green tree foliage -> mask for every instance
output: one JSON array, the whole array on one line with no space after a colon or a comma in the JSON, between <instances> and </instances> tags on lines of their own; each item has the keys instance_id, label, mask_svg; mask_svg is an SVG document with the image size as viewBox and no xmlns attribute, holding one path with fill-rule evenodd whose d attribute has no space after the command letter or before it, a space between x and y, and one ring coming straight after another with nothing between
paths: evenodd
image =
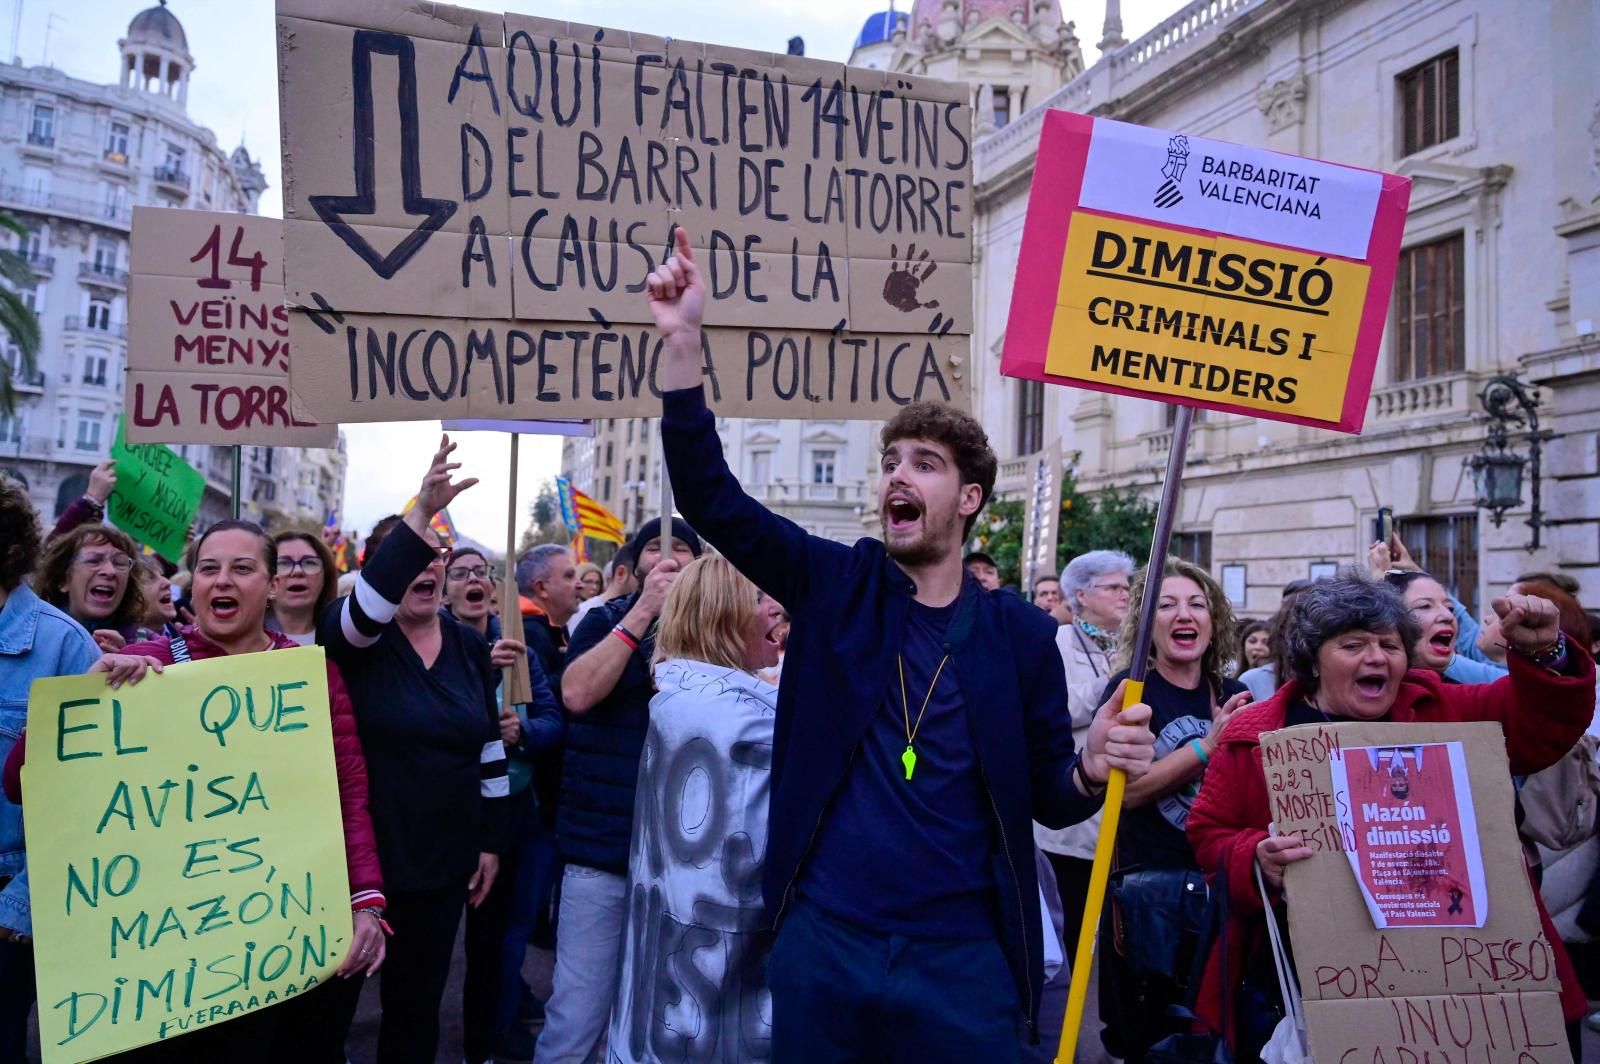
<instances>
[{"instance_id":1,"label":"green tree foliage","mask_svg":"<svg viewBox=\"0 0 1600 1064\"><path fill-rule=\"evenodd\" d=\"M1110 487L1091 495L1078 490L1074 468L1070 463L1062 476L1061 510L1056 568L1058 572L1076 555L1095 549L1124 550L1141 564L1148 555L1156 517L1156 507L1133 490ZM1026 504L1020 499L991 501L975 525L972 543L995 559L1003 582L1020 585L1021 573L1020 563Z\"/></svg>"},{"instance_id":2,"label":"green tree foliage","mask_svg":"<svg viewBox=\"0 0 1600 1064\"><path fill-rule=\"evenodd\" d=\"M36 373L36 357L41 339L39 322L33 310L24 303L18 289L32 287L35 277L22 252L0 247L0 328L17 348L20 356L15 367L0 359L0 417L14 412L16 397L12 374L28 379ZM0 212L0 229L14 233L22 242L29 234L27 228L9 212Z\"/></svg>"},{"instance_id":3,"label":"green tree foliage","mask_svg":"<svg viewBox=\"0 0 1600 1064\"><path fill-rule=\"evenodd\" d=\"M528 508L533 523L524 531L518 546L518 555L535 546L548 543L571 544L572 536L563 523L556 486L553 481L546 481L541 485L535 498Z\"/></svg>"}]
</instances>

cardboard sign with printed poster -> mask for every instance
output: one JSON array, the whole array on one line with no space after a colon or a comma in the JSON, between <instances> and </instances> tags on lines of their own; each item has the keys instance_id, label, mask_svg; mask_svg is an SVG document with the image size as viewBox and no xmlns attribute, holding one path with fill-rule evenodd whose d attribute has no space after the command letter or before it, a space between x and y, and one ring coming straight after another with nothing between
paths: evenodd
<instances>
[{"instance_id":1,"label":"cardboard sign with printed poster","mask_svg":"<svg viewBox=\"0 0 1600 1064\"><path fill-rule=\"evenodd\" d=\"M1355 1062L1471 1061L1475 1064L1566 1064L1569 1060L1553 945L1545 937L1514 819L1514 796L1503 731L1496 723L1410 724L1375 722L1306 725L1263 734L1260 750L1270 809L1279 834L1299 833L1314 855L1286 868L1285 897L1295 970L1303 997L1311 1055L1316 1061ZM1433 834L1427 840L1385 834L1401 828ZM1369 893L1386 910L1379 925L1367 900ZM1461 889L1461 913L1452 913L1452 888Z\"/></svg>"}]
</instances>

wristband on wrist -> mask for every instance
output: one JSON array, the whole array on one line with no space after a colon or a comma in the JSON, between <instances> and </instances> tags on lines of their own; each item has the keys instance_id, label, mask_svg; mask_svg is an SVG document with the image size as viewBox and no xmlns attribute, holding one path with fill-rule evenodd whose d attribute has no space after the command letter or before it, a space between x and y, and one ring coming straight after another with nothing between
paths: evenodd
<instances>
[{"instance_id":1,"label":"wristband on wrist","mask_svg":"<svg viewBox=\"0 0 1600 1064\"><path fill-rule=\"evenodd\" d=\"M619 623L612 630L612 635L615 636L632 650L636 651L640 648L638 640L626 627Z\"/></svg>"},{"instance_id":2,"label":"wristband on wrist","mask_svg":"<svg viewBox=\"0 0 1600 1064\"><path fill-rule=\"evenodd\" d=\"M82 501L93 511L100 513L104 513L105 509L105 503L86 493L82 497Z\"/></svg>"},{"instance_id":3,"label":"wristband on wrist","mask_svg":"<svg viewBox=\"0 0 1600 1064\"><path fill-rule=\"evenodd\" d=\"M1210 755L1206 750L1203 743L1198 739L1193 739L1190 744L1191 748L1198 758L1203 766L1209 765Z\"/></svg>"},{"instance_id":4,"label":"wristband on wrist","mask_svg":"<svg viewBox=\"0 0 1600 1064\"><path fill-rule=\"evenodd\" d=\"M1564 665L1567 653L1566 637L1564 632L1558 634L1556 641L1546 647L1533 651L1526 651L1519 648L1515 648L1519 654L1535 665L1549 669L1558 669Z\"/></svg>"},{"instance_id":5,"label":"wristband on wrist","mask_svg":"<svg viewBox=\"0 0 1600 1064\"><path fill-rule=\"evenodd\" d=\"M377 921L381 929L387 937L392 937L393 930L383 917L383 910L375 906L367 906L353 910L353 914L365 913L374 917Z\"/></svg>"},{"instance_id":6,"label":"wristband on wrist","mask_svg":"<svg viewBox=\"0 0 1600 1064\"><path fill-rule=\"evenodd\" d=\"M1102 783L1096 784L1089 779L1083 767L1083 762L1081 757L1074 763L1074 772L1077 777L1083 791L1091 797L1096 796L1104 791L1106 784Z\"/></svg>"}]
</instances>

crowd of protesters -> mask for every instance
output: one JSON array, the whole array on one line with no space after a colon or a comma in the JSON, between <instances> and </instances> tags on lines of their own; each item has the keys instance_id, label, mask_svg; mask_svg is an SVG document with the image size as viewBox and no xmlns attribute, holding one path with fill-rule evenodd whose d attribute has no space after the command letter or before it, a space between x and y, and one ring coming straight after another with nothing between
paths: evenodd
<instances>
[{"instance_id":1,"label":"crowd of protesters","mask_svg":"<svg viewBox=\"0 0 1600 1064\"><path fill-rule=\"evenodd\" d=\"M20 784L28 687L35 678L98 672L115 688L197 660L318 644L325 650L354 936L337 978L283 1004L123 1054L134 1061L342 1061L363 981L379 979L378 1061L434 1061L443 1009L460 1009L466 1060L611 1061L1015 1061L1051 1058L1111 770L1128 777L1096 959L1099 1008L1082 1035L1117 1060L1172 1059L1172 1040L1207 1031L1241 1061L1255 1060L1282 1011L1266 956L1264 903L1282 909L1284 869L1312 851L1270 823L1260 736L1282 726L1329 721L1498 722L1518 781L1535 781L1597 730L1594 626L1562 573L1525 573L1477 619L1393 537L1373 545L1360 569L1286 586L1273 618L1242 618L1205 568L1171 557L1149 573L1121 550L1091 550L1015 589L990 554L962 552L994 488L998 461L974 418L935 403L906 406L880 433L879 536L848 546L815 537L748 497L727 465L700 384L704 287L681 229L677 253L648 278L649 304L661 335L662 445L682 516L647 521L602 569L551 543L512 558L518 601L501 601L494 559L439 540L431 519L471 485L442 440L408 512L376 524L354 571L343 573L323 534L223 520L201 531L175 572L103 519L116 468L104 463L47 536L21 487L0 481L0 753L7 761L0 821L0 1060L23 1059L34 966L23 821L48 831L49 811L29 809ZM1559 904L1539 902L1575 1051L1594 959L1562 945L1600 932L1599 841L1554 849L1528 843L1530 874L1580 881ZM1142 701L1125 705L1146 588L1154 609ZM529 945L554 951L553 991L542 1001L523 980ZM444 997L461 927L466 971L459 1002ZM1222 890L1232 904L1225 938L1208 919ZM501 677L526 664L529 694L515 697Z\"/></svg>"}]
</instances>

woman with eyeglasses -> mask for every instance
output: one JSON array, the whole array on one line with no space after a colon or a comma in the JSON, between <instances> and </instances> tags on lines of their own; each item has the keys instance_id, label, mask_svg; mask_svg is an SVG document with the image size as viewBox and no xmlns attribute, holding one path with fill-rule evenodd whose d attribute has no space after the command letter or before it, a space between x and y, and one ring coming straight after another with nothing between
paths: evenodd
<instances>
[{"instance_id":1,"label":"woman with eyeglasses","mask_svg":"<svg viewBox=\"0 0 1600 1064\"><path fill-rule=\"evenodd\" d=\"M535 771L533 755L560 747L566 724L537 653L527 648L531 702L500 710L500 727L508 764L508 841L494 885L483 904L467 913L464 952L466 964L462 990L463 1050L469 1064L494 1058L527 1059L533 1055L534 1037L518 1020L519 1010L538 1017L543 1007L521 977L527 946L538 917L537 881L543 847L538 846L537 799L531 785ZM445 608L453 618L483 635L492 646L501 642L502 625L491 609L495 571L477 548L454 548L446 567Z\"/></svg>"},{"instance_id":2,"label":"woman with eyeglasses","mask_svg":"<svg viewBox=\"0 0 1600 1064\"><path fill-rule=\"evenodd\" d=\"M360 570L353 593L330 604L319 619L318 641L339 665L350 688L368 768L373 822L385 875L389 919L395 931L381 985L382 1016L377 1055L382 1062L432 1064L439 1035L439 1011L464 906L480 907L492 889L506 844L507 767L496 696L501 670L526 649L503 639L492 650L484 636L440 610L448 552L428 525L434 516L477 480L453 481L455 445L443 437L415 501Z\"/></svg>"},{"instance_id":3,"label":"woman with eyeglasses","mask_svg":"<svg viewBox=\"0 0 1600 1064\"><path fill-rule=\"evenodd\" d=\"M146 605L140 583L133 574L139 550L130 536L106 524L81 524L49 541L34 581L35 592L46 602L62 610L90 632L103 652L115 653L127 644L152 637L143 624Z\"/></svg>"},{"instance_id":4,"label":"woman with eyeglasses","mask_svg":"<svg viewBox=\"0 0 1600 1064\"><path fill-rule=\"evenodd\" d=\"M271 605L267 625L269 630L282 632L288 639L300 645L310 645L315 642L317 617L337 596L337 575L331 551L317 535L306 531L292 530L279 533L273 537L278 551L276 572L271 583Z\"/></svg>"}]
</instances>

